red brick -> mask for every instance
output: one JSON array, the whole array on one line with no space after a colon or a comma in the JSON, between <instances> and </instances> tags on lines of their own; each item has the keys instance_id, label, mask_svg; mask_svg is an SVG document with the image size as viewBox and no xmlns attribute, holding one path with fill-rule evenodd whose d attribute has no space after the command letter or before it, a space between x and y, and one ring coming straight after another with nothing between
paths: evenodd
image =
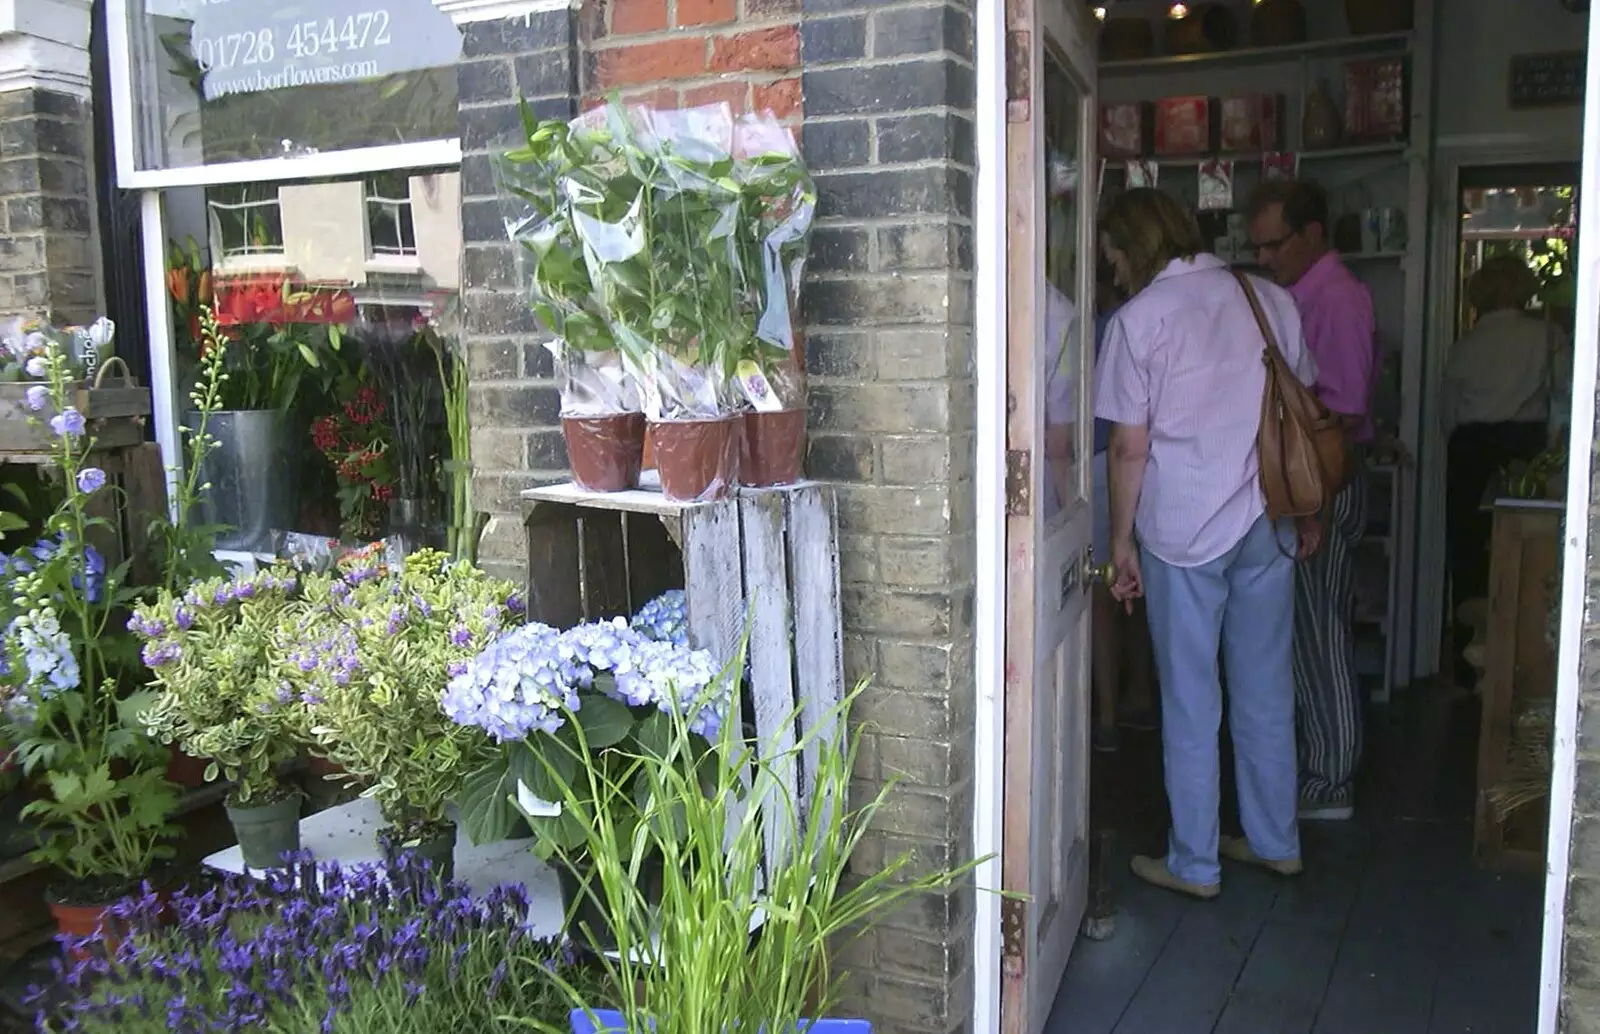
<instances>
[{"instance_id":1,"label":"red brick","mask_svg":"<svg viewBox=\"0 0 1600 1034\"><path fill-rule=\"evenodd\" d=\"M729 37L720 37L712 41L711 70L717 72L742 71L786 71L798 67L800 45L798 27L790 25L757 30Z\"/></svg>"},{"instance_id":2,"label":"red brick","mask_svg":"<svg viewBox=\"0 0 1600 1034\"><path fill-rule=\"evenodd\" d=\"M615 34L633 34L663 31L669 26L667 0L610 0L610 33Z\"/></svg>"},{"instance_id":3,"label":"red brick","mask_svg":"<svg viewBox=\"0 0 1600 1034\"><path fill-rule=\"evenodd\" d=\"M736 0L677 0L675 22L679 27L715 24L730 22L736 18Z\"/></svg>"},{"instance_id":4,"label":"red brick","mask_svg":"<svg viewBox=\"0 0 1600 1034\"><path fill-rule=\"evenodd\" d=\"M748 84L741 81L719 82L683 90L683 106L687 108L724 102L728 103L735 114L741 114L748 110Z\"/></svg>"},{"instance_id":5,"label":"red brick","mask_svg":"<svg viewBox=\"0 0 1600 1034\"><path fill-rule=\"evenodd\" d=\"M706 43L702 36L608 48L595 53L595 86L602 90L625 86L642 85L703 74L706 69Z\"/></svg>"},{"instance_id":6,"label":"red brick","mask_svg":"<svg viewBox=\"0 0 1600 1034\"><path fill-rule=\"evenodd\" d=\"M651 88L622 92L622 99L629 104L638 104L661 110L676 109L680 106L679 92L674 88L669 86L659 86Z\"/></svg>"},{"instance_id":7,"label":"red brick","mask_svg":"<svg viewBox=\"0 0 1600 1034\"><path fill-rule=\"evenodd\" d=\"M775 118L782 120L788 119L800 113L802 103L801 82L800 78L786 78L764 85L758 84L753 87L753 95L752 110L758 112L771 111Z\"/></svg>"}]
</instances>

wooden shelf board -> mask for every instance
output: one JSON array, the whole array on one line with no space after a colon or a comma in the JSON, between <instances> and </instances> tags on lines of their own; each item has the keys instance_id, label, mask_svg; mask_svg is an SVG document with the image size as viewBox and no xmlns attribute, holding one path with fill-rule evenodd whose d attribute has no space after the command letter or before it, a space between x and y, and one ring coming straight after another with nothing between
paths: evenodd
<instances>
[{"instance_id":1,"label":"wooden shelf board","mask_svg":"<svg viewBox=\"0 0 1600 1034\"><path fill-rule=\"evenodd\" d=\"M1100 62L1098 69L1102 77L1122 77L1161 72L1191 71L1278 64L1291 64L1310 59L1346 56L1380 56L1407 52L1412 45L1412 33L1397 33L1333 38L1277 47L1257 47L1202 54L1165 56Z\"/></svg>"},{"instance_id":2,"label":"wooden shelf board","mask_svg":"<svg viewBox=\"0 0 1600 1034\"><path fill-rule=\"evenodd\" d=\"M1331 160L1398 155L1408 159L1413 156L1406 141L1393 141L1314 150L1266 152L1218 152L1210 154L1173 156L1146 156L1140 160L1154 163L1163 167L1196 167L1204 162L1218 159L1242 163L1261 162L1268 153L1294 153L1303 161ZM1106 164L1107 171L1123 171L1130 160L1107 158Z\"/></svg>"}]
</instances>

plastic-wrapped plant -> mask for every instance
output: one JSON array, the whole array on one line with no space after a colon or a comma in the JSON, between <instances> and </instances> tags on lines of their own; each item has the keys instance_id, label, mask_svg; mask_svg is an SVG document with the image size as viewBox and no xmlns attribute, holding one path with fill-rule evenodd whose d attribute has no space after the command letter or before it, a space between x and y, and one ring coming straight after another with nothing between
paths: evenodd
<instances>
[{"instance_id":1,"label":"plastic-wrapped plant","mask_svg":"<svg viewBox=\"0 0 1600 1034\"><path fill-rule=\"evenodd\" d=\"M149 891L115 905L108 918L124 934L114 949L76 940L68 943L70 961L56 961L53 982L30 991L39 1031L90 1034L156 1034L174 1030L281 1031L368 1034L401 1030L490 1032L555 1027L565 1019L565 997L554 980L581 987L586 997L604 1002L611 997L603 983L579 965L565 942L531 938L524 929L529 899L521 885L500 885L479 898L461 884L436 882L406 855L387 874L372 866L342 867L300 855L265 879L230 878L211 888L182 890L168 902Z\"/></svg>"}]
</instances>

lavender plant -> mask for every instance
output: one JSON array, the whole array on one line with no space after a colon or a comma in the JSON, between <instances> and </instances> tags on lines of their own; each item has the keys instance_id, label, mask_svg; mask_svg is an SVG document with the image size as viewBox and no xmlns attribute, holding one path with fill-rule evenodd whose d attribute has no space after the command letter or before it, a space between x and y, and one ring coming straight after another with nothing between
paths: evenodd
<instances>
[{"instance_id":1,"label":"lavender plant","mask_svg":"<svg viewBox=\"0 0 1600 1034\"><path fill-rule=\"evenodd\" d=\"M450 720L441 706L447 682L468 669L468 662L518 620L524 608L511 583L492 579L470 565L454 563L440 551L422 549L392 570L370 558L303 580L303 606L285 616L277 632L281 674L308 709L313 747L366 787L364 794L375 798L406 846L419 842L446 825L446 804L460 791L467 776L491 751L485 732Z\"/></svg>"},{"instance_id":2,"label":"lavender plant","mask_svg":"<svg viewBox=\"0 0 1600 1034\"><path fill-rule=\"evenodd\" d=\"M597 1003L614 997L595 975L579 967L566 943L532 938L524 929L529 901L522 886L503 885L478 898L458 882L439 884L406 855L387 874L370 865L346 869L302 855L264 879L232 878L204 890L183 890L167 903L148 890L113 907L109 919L127 933L112 952L90 942L69 942L68 961L55 962L54 983L31 990L39 1031L87 1034L156 1034L171 1031L252 1031L336 1034L386 1034L401 1030L482 1032L554 1027L566 1018L565 998L554 977Z\"/></svg>"},{"instance_id":3,"label":"lavender plant","mask_svg":"<svg viewBox=\"0 0 1600 1034\"><path fill-rule=\"evenodd\" d=\"M710 653L649 638L617 618L558 631L542 624L528 624L495 640L451 681L443 699L444 712L457 723L480 730L505 747L467 780L459 804L463 822L476 843L505 838L521 812L534 828L536 853L545 860L578 849L587 834L578 811L542 808L537 803L559 801L558 787L576 779L581 768L595 766L625 781L631 752L666 743L676 719L704 743L717 740L730 707L727 685ZM611 803L627 809L632 804L618 798Z\"/></svg>"},{"instance_id":4,"label":"lavender plant","mask_svg":"<svg viewBox=\"0 0 1600 1034\"><path fill-rule=\"evenodd\" d=\"M304 705L279 671L277 632L296 595L297 576L287 567L229 578L216 578L195 584L180 596L164 590L153 603L137 608L127 627L144 641L143 656L156 690L140 719L148 733L160 742L177 745L189 756L209 760L205 775L208 782L221 775L235 784L230 798L235 806L258 806L282 799L290 791L277 779L278 766L298 753L307 723Z\"/></svg>"}]
</instances>

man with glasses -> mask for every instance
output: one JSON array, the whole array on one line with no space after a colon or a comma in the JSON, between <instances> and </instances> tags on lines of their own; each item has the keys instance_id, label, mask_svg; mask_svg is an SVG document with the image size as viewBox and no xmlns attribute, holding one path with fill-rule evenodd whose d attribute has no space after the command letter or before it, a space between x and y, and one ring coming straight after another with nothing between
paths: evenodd
<instances>
[{"instance_id":1,"label":"man with glasses","mask_svg":"<svg viewBox=\"0 0 1600 1034\"><path fill-rule=\"evenodd\" d=\"M1260 263L1280 285L1288 288L1300 310L1306 341L1318 370L1315 392L1331 411L1342 416L1352 449L1354 474L1339 494L1320 528L1312 521L1302 534L1302 558L1296 577L1293 660L1300 759L1301 819L1342 821L1353 816L1353 779L1362 751L1362 701L1355 666L1353 635L1353 551L1366 525L1366 483L1359 452L1373 436L1370 408L1377 367L1374 309L1369 290L1347 269L1330 245L1328 201L1322 187L1307 181L1266 183L1250 198L1250 236Z\"/></svg>"}]
</instances>

